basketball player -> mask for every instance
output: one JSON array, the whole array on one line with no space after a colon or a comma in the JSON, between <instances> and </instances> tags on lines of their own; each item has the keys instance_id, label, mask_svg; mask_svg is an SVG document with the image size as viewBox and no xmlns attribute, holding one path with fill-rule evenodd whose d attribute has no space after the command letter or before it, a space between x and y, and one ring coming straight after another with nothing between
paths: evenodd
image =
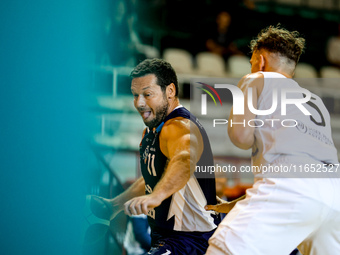
<instances>
[{"instance_id":1,"label":"basketball player","mask_svg":"<svg viewBox=\"0 0 340 255\"><path fill-rule=\"evenodd\" d=\"M106 204L105 208L112 219L123 209L127 215L146 214L151 228L152 248L148 254L204 254L208 246L208 240L213 233L220 221L219 215L213 214L203 209L206 204L216 203L215 179L210 176L206 176L194 172L196 166L213 166L213 157L208 138L205 131L197 119L179 103L177 76L170 64L160 59L146 59L134 68L131 74L132 79L131 88L134 99L134 105L142 117L146 126L140 146L140 160L142 175L128 190L113 199L95 198L100 199Z\"/></svg>"},{"instance_id":2,"label":"basketball player","mask_svg":"<svg viewBox=\"0 0 340 255\"><path fill-rule=\"evenodd\" d=\"M228 133L231 140L237 147L244 149L252 148L252 166L261 171L254 176L259 178L254 184L252 188L247 190L245 199L238 201L232 211L233 203L225 203L215 206L207 206L207 208L229 213L223 220L210 240L206 255L234 254L251 255L289 255L297 246L302 254L320 254L331 255L340 253L340 184L337 153L332 140L329 114L320 98L312 93L309 102L299 105L287 104L285 116L282 112L282 100L277 100L277 109L265 115L256 115L248 109L248 97L251 97L254 108L258 110L269 110L274 103L273 96L274 91L297 90L286 97L303 101L307 94L303 94L302 89L293 79L294 70L305 45L305 41L296 31L292 32L282 28L270 26L260 32L256 39L251 41L251 73L241 79L238 86L244 93L245 105L244 115L233 114L233 108L229 117ZM292 170L265 173L263 166L281 169ZM248 125L248 120L257 119L257 124ZM302 108L307 109L311 115L304 115ZM314 167L322 168L322 174ZM277 121L265 121L272 118ZM231 123L246 123L232 125Z\"/></svg>"}]
</instances>

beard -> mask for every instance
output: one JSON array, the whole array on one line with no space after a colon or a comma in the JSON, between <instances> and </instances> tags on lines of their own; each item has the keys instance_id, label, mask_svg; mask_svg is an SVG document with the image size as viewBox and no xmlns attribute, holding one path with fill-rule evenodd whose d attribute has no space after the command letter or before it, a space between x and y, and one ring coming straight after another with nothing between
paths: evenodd
<instances>
[{"instance_id":1,"label":"beard","mask_svg":"<svg viewBox=\"0 0 340 255\"><path fill-rule=\"evenodd\" d=\"M165 98L163 101L163 104L159 106L154 110L153 115L154 113L154 118L148 121L146 120L144 120L144 124L151 129L158 126L164 120L167 115L169 104L167 100Z\"/></svg>"},{"instance_id":2,"label":"beard","mask_svg":"<svg viewBox=\"0 0 340 255\"><path fill-rule=\"evenodd\" d=\"M151 129L158 126L165 118L167 114L168 108L169 106L167 101L166 103L162 105L155 109L155 113L154 111L155 117L153 119L147 122L144 122L146 126L147 126Z\"/></svg>"}]
</instances>

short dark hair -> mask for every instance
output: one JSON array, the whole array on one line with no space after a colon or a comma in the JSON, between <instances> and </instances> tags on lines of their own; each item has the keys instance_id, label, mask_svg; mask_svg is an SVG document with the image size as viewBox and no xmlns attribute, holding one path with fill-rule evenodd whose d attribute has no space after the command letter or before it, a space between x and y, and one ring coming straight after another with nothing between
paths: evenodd
<instances>
[{"instance_id":1,"label":"short dark hair","mask_svg":"<svg viewBox=\"0 0 340 255\"><path fill-rule=\"evenodd\" d=\"M154 58L152 59L146 59L137 65L132 71L130 75L131 78L136 78L144 76L149 74L153 74L155 75L157 79L157 83L161 88L164 93L165 91L167 86L171 84L172 83L175 85L176 91L175 95L177 98L178 94L178 82L176 73L172 67L169 63L161 59Z\"/></svg>"},{"instance_id":2,"label":"short dark hair","mask_svg":"<svg viewBox=\"0 0 340 255\"><path fill-rule=\"evenodd\" d=\"M286 58L293 60L297 64L302 53L303 53L305 45L305 39L301 37L298 31L289 31L286 29L280 27L280 23L276 27L270 26L264 29L258 34L256 39L253 39L250 43L250 47L252 52L263 49L273 53L278 53L283 56L288 57Z\"/></svg>"}]
</instances>

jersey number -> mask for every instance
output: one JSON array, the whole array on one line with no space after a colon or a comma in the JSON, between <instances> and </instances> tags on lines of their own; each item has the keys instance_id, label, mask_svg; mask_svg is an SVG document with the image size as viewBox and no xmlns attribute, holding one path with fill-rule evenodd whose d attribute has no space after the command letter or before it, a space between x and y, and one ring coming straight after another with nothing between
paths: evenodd
<instances>
[{"instance_id":1,"label":"jersey number","mask_svg":"<svg viewBox=\"0 0 340 255\"><path fill-rule=\"evenodd\" d=\"M323 126L324 128L325 124L326 126L324 118L321 111L320 110L317 105L310 101L309 101L306 103L317 111L321 118L321 121L319 122L318 123L312 115L310 115L310 120L314 123L319 126ZM315 100L317 99L312 97L311 99Z\"/></svg>"},{"instance_id":2,"label":"jersey number","mask_svg":"<svg viewBox=\"0 0 340 255\"><path fill-rule=\"evenodd\" d=\"M156 170L155 172L154 162L155 154L153 154L149 153L147 157L147 168L150 175L156 176ZM151 170L150 169L150 164L151 166ZM152 173L151 171L152 170Z\"/></svg>"}]
</instances>

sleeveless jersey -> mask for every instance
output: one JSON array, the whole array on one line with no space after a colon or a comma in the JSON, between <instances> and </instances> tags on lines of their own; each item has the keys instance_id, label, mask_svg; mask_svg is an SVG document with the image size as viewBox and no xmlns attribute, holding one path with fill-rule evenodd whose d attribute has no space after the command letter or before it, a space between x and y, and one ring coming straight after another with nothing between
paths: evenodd
<instances>
[{"instance_id":1,"label":"sleeveless jersey","mask_svg":"<svg viewBox=\"0 0 340 255\"><path fill-rule=\"evenodd\" d=\"M205 232L210 231L216 228L220 221L219 215L215 215L210 212L205 211L204 206L208 204L216 204L216 192L214 175L205 176L200 173L194 173L190 178L186 185L180 190L172 195L161 203L161 205L148 212L148 219L151 229L163 230L167 231L170 230L190 232L198 231L199 232ZM194 116L184 107L177 108L168 115L162 123L157 127L155 131L147 130L140 145L140 156L141 169L145 184L146 194L150 194L161 178L166 167L168 159L161 151L159 137L165 122L176 117L182 117L191 120L191 125L194 123L200 129L204 144L204 149L201 157L197 164L201 166L213 166L213 157L209 141L206 133L202 126Z\"/></svg>"},{"instance_id":2,"label":"sleeveless jersey","mask_svg":"<svg viewBox=\"0 0 340 255\"><path fill-rule=\"evenodd\" d=\"M264 86L261 94L258 99L257 110L266 110L270 109L273 103L273 89L277 91L278 97L276 110L272 114L264 115L257 115L256 119L260 120L255 129L255 142L253 147L252 160L253 165L258 166L271 163L281 156L292 156L298 158L301 163L322 162L328 164L338 164L337 152L332 139L330 121L330 115L322 101L317 95L311 93L311 99L306 103L302 104L312 115L305 115L295 104L287 104L286 111L286 115L282 115L281 110L281 93L282 89L302 89L295 81L275 72L261 72L264 76ZM305 95L301 92L289 92L286 97L290 99L295 98L303 98Z\"/></svg>"}]
</instances>

